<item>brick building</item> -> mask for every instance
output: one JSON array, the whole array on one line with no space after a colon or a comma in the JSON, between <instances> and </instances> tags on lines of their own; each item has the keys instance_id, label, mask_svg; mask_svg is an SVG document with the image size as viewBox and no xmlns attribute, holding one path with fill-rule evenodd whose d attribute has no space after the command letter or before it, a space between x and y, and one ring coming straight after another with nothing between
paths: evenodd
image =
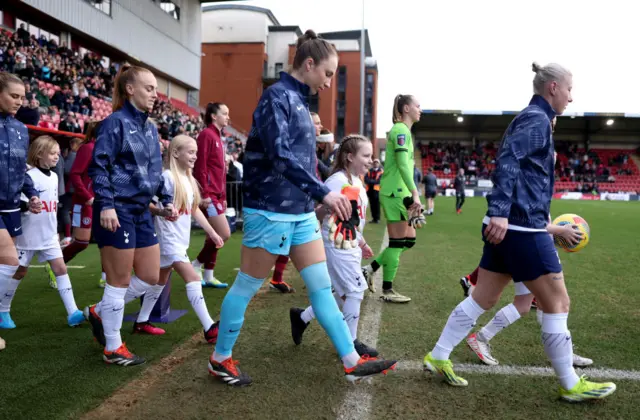
<instances>
[{"instance_id":1,"label":"brick building","mask_svg":"<svg viewBox=\"0 0 640 420\"><path fill-rule=\"evenodd\" d=\"M270 10L246 5L225 4L202 7L202 51L200 105L204 106L211 101L224 102L229 106L234 127L246 132L251 128L252 113L264 89L276 81L280 71L286 71L292 63L297 38L303 33L298 26L282 26ZM335 45L339 55L339 67L331 87L310 99L310 109L320 115L324 125L340 138L346 134L359 132L360 105L360 30L320 33L320 35ZM375 141L377 92L377 65L372 56L368 33L365 32L366 71L364 113L364 133Z\"/></svg>"}]
</instances>

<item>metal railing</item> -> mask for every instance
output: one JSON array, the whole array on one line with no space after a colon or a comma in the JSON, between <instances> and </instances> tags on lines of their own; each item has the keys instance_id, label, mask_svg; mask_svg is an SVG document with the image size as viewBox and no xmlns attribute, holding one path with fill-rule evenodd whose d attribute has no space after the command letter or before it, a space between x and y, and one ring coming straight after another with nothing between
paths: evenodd
<instances>
[{"instance_id":1,"label":"metal railing","mask_svg":"<svg viewBox=\"0 0 640 420\"><path fill-rule=\"evenodd\" d=\"M242 221L242 207L243 209L242 200L242 181L232 181L226 183L227 207L229 209L233 208L235 211L235 216L237 221Z\"/></svg>"}]
</instances>

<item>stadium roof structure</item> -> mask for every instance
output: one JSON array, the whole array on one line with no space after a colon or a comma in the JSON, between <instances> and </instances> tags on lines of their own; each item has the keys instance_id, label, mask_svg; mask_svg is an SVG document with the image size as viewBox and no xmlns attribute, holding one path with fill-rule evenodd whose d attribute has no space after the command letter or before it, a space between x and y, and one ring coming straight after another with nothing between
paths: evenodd
<instances>
[{"instance_id":1,"label":"stadium roof structure","mask_svg":"<svg viewBox=\"0 0 640 420\"><path fill-rule=\"evenodd\" d=\"M421 120L413 126L416 133L443 132L464 135L497 134L501 135L514 117L520 111L495 111L435 110L422 110ZM640 114L628 113L597 113L585 112L583 113L570 113L558 117L558 123L556 129L556 136L581 136L586 139L590 135L607 135L612 137L635 136L640 144ZM613 120L612 124L608 120Z\"/></svg>"},{"instance_id":2,"label":"stadium roof structure","mask_svg":"<svg viewBox=\"0 0 640 420\"><path fill-rule=\"evenodd\" d=\"M265 8L242 4L217 4L213 5L203 6L200 11L203 13L211 11L226 10L240 10L256 12L265 14L272 21L274 25L280 26L280 23L275 16L270 10ZM209 3L207 2L201 1L201 3Z\"/></svg>"},{"instance_id":3,"label":"stadium roof structure","mask_svg":"<svg viewBox=\"0 0 640 420\"><path fill-rule=\"evenodd\" d=\"M361 41L361 29L356 30L352 30L329 32L319 33L318 35L323 38L327 40L354 40ZM368 30L365 29L365 53L366 57L372 57L372 51L369 37Z\"/></svg>"}]
</instances>

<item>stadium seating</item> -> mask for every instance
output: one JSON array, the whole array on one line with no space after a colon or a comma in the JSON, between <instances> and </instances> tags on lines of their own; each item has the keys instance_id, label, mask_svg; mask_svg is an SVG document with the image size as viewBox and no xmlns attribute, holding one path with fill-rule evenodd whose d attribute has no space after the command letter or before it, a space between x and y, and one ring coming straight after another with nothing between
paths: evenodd
<instances>
[{"instance_id":1,"label":"stadium seating","mask_svg":"<svg viewBox=\"0 0 640 420\"><path fill-rule=\"evenodd\" d=\"M640 192L640 170L631 156L635 151L628 149L605 149L598 148L589 150L591 155L596 154L602 165L608 169L615 178L615 182L597 182L599 192ZM422 144L419 149L422 155L422 169L425 174L428 168L442 166L441 159L446 153L447 146L439 145L437 150L431 149L426 145ZM584 184L577 181L571 181L557 172L555 187L556 192L576 191ZM495 164L491 163L495 156L495 150L484 147L482 157L470 152L469 158L478 161L482 160L483 164L487 169L489 174L495 169ZM442 169L434 170L434 174L440 179L447 179L451 180L456 177L457 164L451 161L458 160L449 157L450 172L446 174ZM559 166L568 166L569 160L567 154L559 153L558 158ZM623 154L628 156L626 163L615 163L609 165L610 160L614 160ZM577 149L576 154L581 157L586 153L584 149ZM591 166L597 164L591 156L586 162ZM627 171L630 174L618 174L618 170ZM463 149L465 155L469 153L469 149ZM439 163L435 160L439 154ZM489 177L480 175L480 179ZM592 185L591 181L585 183Z\"/></svg>"}]
</instances>

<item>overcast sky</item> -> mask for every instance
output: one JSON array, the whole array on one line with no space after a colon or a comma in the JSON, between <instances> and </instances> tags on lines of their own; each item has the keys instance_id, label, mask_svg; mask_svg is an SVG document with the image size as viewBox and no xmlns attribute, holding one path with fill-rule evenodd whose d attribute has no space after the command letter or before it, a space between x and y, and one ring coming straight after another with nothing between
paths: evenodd
<instances>
[{"instance_id":1,"label":"overcast sky","mask_svg":"<svg viewBox=\"0 0 640 420\"><path fill-rule=\"evenodd\" d=\"M569 68L574 74L574 101L566 112L617 112L640 113L640 2L636 0L538 0L531 2L515 0L403 0L397 1L365 0L365 26L369 31L373 55L377 59L379 72L378 136L383 138L390 125L390 110L396 93L414 94L419 100L423 109L456 109L482 111L518 110L527 105L531 92L531 62L535 60L542 64L555 61ZM362 0L253 0L238 2L270 9L282 25L299 25L303 31L310 28L318 32L360 29L362 24Z\"/></svg>"}]
</instances>

